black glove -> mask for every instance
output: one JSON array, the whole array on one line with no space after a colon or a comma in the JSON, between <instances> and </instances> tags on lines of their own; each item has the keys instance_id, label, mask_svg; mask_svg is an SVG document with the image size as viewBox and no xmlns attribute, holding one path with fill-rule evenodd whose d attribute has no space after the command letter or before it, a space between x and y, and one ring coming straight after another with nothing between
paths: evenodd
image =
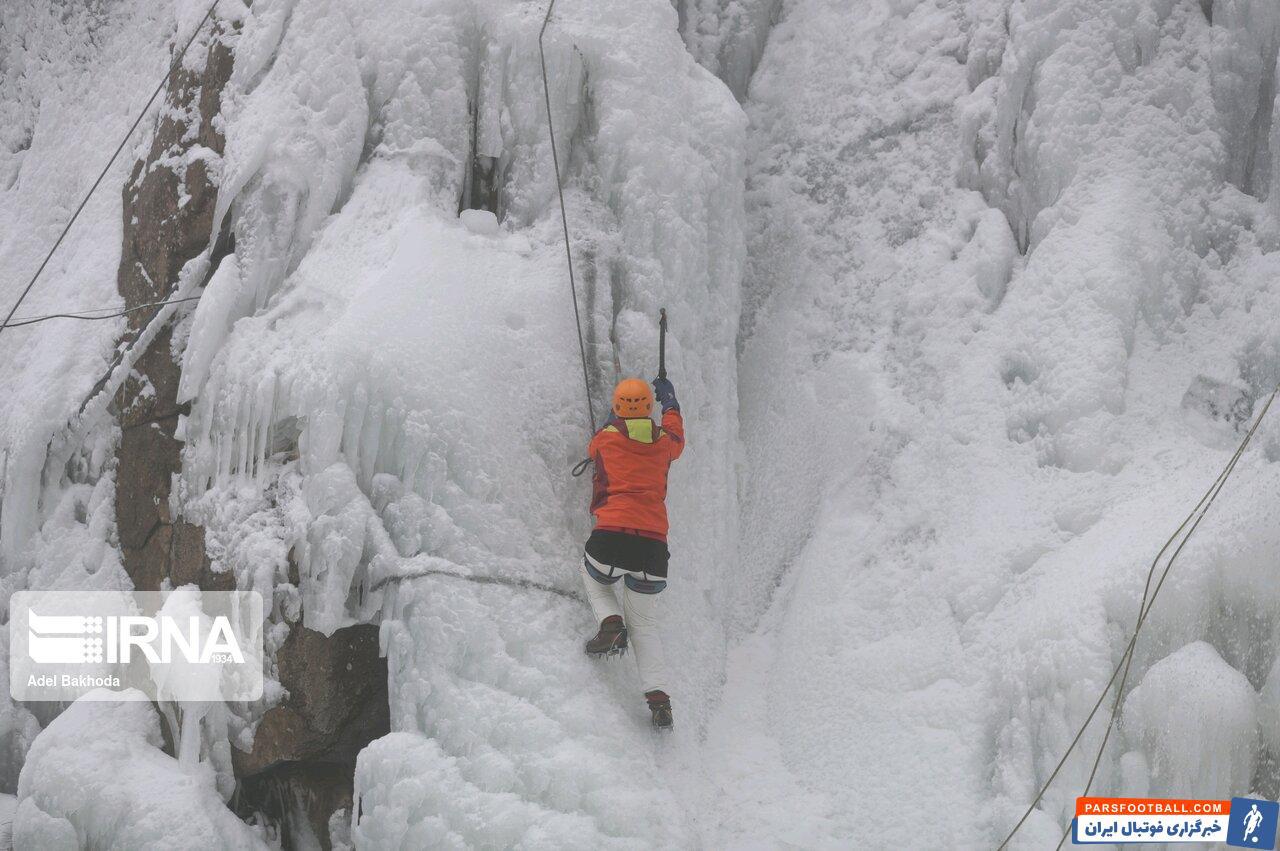
<instances>
[{"instance_id":1,"label":"black glove","mask_svg":"<svg viewBox=\"0 0 1280 851\"><path fill-rule=\"evenodd\" d=\"M666 378L657 378L652 383L655 394L655 398L660 405L664 414L669 410L680 410L672 382Z\"/></svg>"}]
</instances>

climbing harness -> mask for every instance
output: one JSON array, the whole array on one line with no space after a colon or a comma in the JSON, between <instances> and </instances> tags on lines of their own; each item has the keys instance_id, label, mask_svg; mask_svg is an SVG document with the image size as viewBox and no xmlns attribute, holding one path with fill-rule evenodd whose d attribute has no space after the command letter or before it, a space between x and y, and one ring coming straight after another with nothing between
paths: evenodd
<instances>
[{"instance_id":1,"label":"climbing harness","mask_svg":"<svg viewBox=\"0 0 1280 851\"><path fill-rule=\"evenodd\" d=\"M16 312L30 292L96 189L97 189L162 90L167 86L174 73L180 66L185 54L205 24L211 17L220 0L215 0L193 31L192 35L178 53L165 76L160 82L91 187L85 195L42 262L0 325L0 334L7 327L14 327L31 322L10 323Z\"/></svg>"},{"instance_id":2,"label":"climbing harness","mask_svg":"<svg viewBox=\"0 0 1280 851\"><path fill-rule=\"evenodd\" d=\"M1116 719L1139 635L1174 563L1220 493L1280 391L1279 386L1272 391L1265 404L1225 467L1196 505L1159 550L1149 569L1138 618L1123 655L1067 749L1020 818L998 847L998 851L1005 849L1039 803L1073 751L1080 742L1086 730L1102 705L1111 686L1120 676L1120 682L1112 706L1108 723L1083 794L1087 795L1095 777L1103 752ZM1152 591L1151 583L1160 560L1182 533L1185 528L1186 533L1176 545ZM1060 849L1071 831L1069 826L1056 847Z\"/></svg>"},{"instance_id":3,"label":"climbing harness","mask_svg":"<svg viewBox=\"0 0 1280 851\"><path fill-rule=\"evenodd\" d=\"M550 0L538 39L545 103L555 179L561 216L573 309L580 351L584 384L591 434L596 433L596 427L584 340L578 303L576 284L570 247L570 238L560 173L557 147L555 139L543 40L554 6L555 0ZM582 474L578 471L575 476Z\"/></svg>"}]
</instances>

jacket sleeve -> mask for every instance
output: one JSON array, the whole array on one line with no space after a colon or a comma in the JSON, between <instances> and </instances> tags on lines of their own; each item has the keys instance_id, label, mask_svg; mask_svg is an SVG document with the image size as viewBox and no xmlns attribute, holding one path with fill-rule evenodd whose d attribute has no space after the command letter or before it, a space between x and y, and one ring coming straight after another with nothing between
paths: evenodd
<instances>
[{"instance_id":1,"label":"jacket sleeve","mask_svg":"<svg viewBox=\"0 0 1280 851\"><path fill-rule=\"evenodd\" d=\"M671 460L679 458L685 446L685 436L682 416L678 408L670 408L662 414L662 428L666 432L670 449Z\"/></svg>"}]
</instances>

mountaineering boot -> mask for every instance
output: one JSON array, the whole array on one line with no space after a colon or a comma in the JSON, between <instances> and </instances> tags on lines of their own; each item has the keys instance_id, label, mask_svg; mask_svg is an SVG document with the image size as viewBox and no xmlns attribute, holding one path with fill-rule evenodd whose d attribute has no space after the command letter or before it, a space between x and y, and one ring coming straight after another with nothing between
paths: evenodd
<instances>
[{"instance_id":1,"label":"mountaineering boot","mask_svg":"<svg viewBox=\"0 0 1280 851\"><path fill-rule=\"evenodd\" d=\"M587 655L596 657L623 654L627 649L627 632L622 618L616 615L612 615L605 618L601 623L598 633L585 643L584 650Z\"/></svg>"},{"instance_id":2,"label":"mountaineering boot","mask_svg":"<svg viewBox=\"0 0 1280 851\"><path fill-rule=\"evenodd\" d=\"M651 722L653 727L660 730L669 731L673 730L673 717L670 699L666 693L660 690L645 693L645 695L651 714Z\"/></svg>"}]
</instances>

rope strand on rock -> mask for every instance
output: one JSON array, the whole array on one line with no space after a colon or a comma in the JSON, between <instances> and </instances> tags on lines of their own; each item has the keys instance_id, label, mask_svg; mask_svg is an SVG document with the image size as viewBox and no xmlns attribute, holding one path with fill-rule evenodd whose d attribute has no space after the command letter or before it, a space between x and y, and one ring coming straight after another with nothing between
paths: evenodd
<instances>
[{"instance_id":1,"label":"rope strand on rock","mask_svg":"<svg viewBox=\"0 0 1280 851\"><path fill-rule=\"evenodd\" d=\"M0 334L6 328L28 323L12 323L14 315L30 292L71 228L142 121L161 92L167 85L206 22L211 18L219 0L215 0L208 9L170 65L167 73L157 86L104 167L80 203L39 266L0 325Z\"/></svg>"},{"instance_id":2,"label":"rope strand on rock","mask_svg":"<svg viewBox=\"0 0 1280 851\"><path fill-rule=\"evenodd\" d=\"M187 296L189 297L171 299L163 301L144 304L125 309L107 308L93 309L72 313L59 313L36 316L29 316L19 317L0 326L0 329L8 327L21 327L61 318L78 320L95 321L121 317L140 310L155 307L162 307L166 305L200 300L200 296Z\"/></svg>"}]
</instances>

